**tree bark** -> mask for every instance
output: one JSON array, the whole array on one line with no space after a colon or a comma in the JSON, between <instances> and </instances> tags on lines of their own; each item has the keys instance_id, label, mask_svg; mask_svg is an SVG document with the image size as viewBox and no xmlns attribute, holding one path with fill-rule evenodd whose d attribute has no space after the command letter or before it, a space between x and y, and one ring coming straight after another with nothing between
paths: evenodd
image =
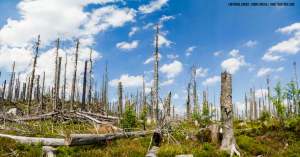
<instances>
[{"instance_id":1,"label":"tree bark","mask_svg":"<svg viewBox=\"0 0 300 157\"><path fill-rule=\"evenodd\" d=\"M57 44L55 55L55 68L54 83L54 93L55 97L54 95L53 107L53 111L55 111L57 108L57 100L58 102L57 97L57 86L58 80L57 82L58 75L57 77L58 73L58 59L59 43L59 37L57 41L56 40Z\"/></svg>"},{"instance_id":2,"label":"tree bark","mask_svg":"<svg viewBox=\"0 0 300 157\"><path fill-rule=\"evenodd\" d=\"M87 65L87 59L85 62L84 74L83 83L83 88L82 101L82 105L81 108L82 106L81 110L84 111L85 111L85 103L86 89L86 79Z\"/></svg>"},{"instance_id":3,"label":"tree bark","mask_svg":"<svg viewBox=\"0 0 300 157\"><path fill-rule=\"evenodd\" d=\"M67 52L66 55L66 59L64 73L64 84L63 89L62 104L62 109L66 108L65 107L65 101L66 97L65 99L66 95L66 92L65 94L66 88L66 76L67 62Z\"/></svg>"},{"instance_id":4,"label":"tree bark","mask_svg":"<svg viewBox=\"0 0 300 157\"><path fill-rule=\"evenodd\" d=\"M240 155L238 151L235 149L239 148L234 137L233 118L232 93L232 89L231 74L230 74L225 71L224 73L221 73L221 98L220 102L221 106L222 126L223 137L220 149L229 151L230 154L237 153L235 154Z\"/></svg>"},{"instance_id":5,"label":"tree bark","mask_svg":"<svg viewBox=\"0 0 300 157\"><path fill-rule=\"evenodd\" d=\"M191 107L190 102L190 85L192 84L188 83L187 90L187 100L186 104L187 108L187 118L186 116L187 120L190 120L191 116L190 118L191 113L190 109L191 111L191 108L190 105Z\"/></svg>"},{"instance_id":6,"label":"tree bark","mask_svg":"<svg viewBox=\"0 0 300 157\"><path fill-rule=\"evenodd\" d=\"M123 110L122 112L123 108L122 93L122 84L120 81L118 87L119 91L119 95L118 93L119 99L119 118L123 117L122 116L122 114Z\"/></svg>"},{"instance_id":7,"label":"tree bark","mask_svg":"<svg viewBox=\"0 0 300 157\"><path fill-rule=\"evenodd\" d=\"M33 68L32 73L30 86L29 95L27 110L28 111L27 113L29 117L30 115L30 106L31 102L32 92L34 77L35 70L37 59L38 52L39 48L40 39L40 35L39 34L38 39L36 47L36 51L34 59Z\"/></svg>"},{"instance_id":8,"label":"tree bark","mask_svg":"<svg viewBox=\"0 0 300 157\"><path fill-rule=\"evenodd\" d=\"M248 119L247 114L248 116L247 111L247 97L245 92L245 119Z\"/></svg>"},{"instance_id":9,"label":"tree bark","mask_svg":"<svg viewBox=\"0 0 300 157\"><path fill-rule=\"evenodd\" d=\"M89 78L89 82L88 97L88 104L87 102L88 107L88 111L90 111L91 99L91 85L92 71L92 64L93 66L92 61L92 56L91 58L92 54L92 49L91 47L90 58L90 65Z\"/></svg>"},{"instance_id":10,"label":"tree bark","mask_svg":"<svg viewBox=\"0 0 300 157\"><path fill-rule=\"evenodd\" d=\"M154 56L155 62L155 67L154 84L154 115L155 119L154 117L154 122L157 123L158 121L158 115L159 117L158 112L158 64L159 60L158 55L159 54L158 49L158 23L156 23L156 48Z\"/></svg>"},{"instance_id":11,"label":"tree bark","mask_svg":"<svg viewBox=\"0 0 300 157\"><path fill-rule=\"evenodd\" d=\"M194 111L196 114L197 110L197 98L196 83L196 62L194 62L194 90L193 88L194 92L193 90L194 102Z\"/></svg>"},{"instance_id":12,"label":"tree bark","mask_svg":"<svg viewBox=\"0 0 300 157\"><path fill-rule=\"evenodd\" d=\"M4 101L5 92L6 86L6 79L4 82L4 85L2 93L2 101Z\"/></svg>"}]
</instances>

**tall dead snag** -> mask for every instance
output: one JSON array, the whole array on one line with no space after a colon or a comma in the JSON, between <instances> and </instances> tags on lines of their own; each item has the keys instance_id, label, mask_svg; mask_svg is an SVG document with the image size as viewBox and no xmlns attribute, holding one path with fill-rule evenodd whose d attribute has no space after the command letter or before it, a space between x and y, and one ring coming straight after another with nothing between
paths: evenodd
<instances>
[{"instance_id":1,"label":"tall dead snag","mask_svg":"<svg viewBox=\"0 0 300 157\"><path fill-rule=\"evenodd\" d=\"M24 103L25 100L25 96L26 90L26 83L27 82L23 83L23 87L21 99Z\"/></svg>"},{"instance_id":2,"label":"tall dead snag","mask_svg":"<svg viewBox=\"0 0 300 157\"><path fill-rule=\"evenodd\" d=\"M261 116L261 98L259 98L259 116Z\"/></svg>"},{"instance_id":3,"label":"tall dead snag","mask_svg":"<svg viewBox=\"0 0 300 157\"><path fill-rule=\"evenodd\" d=\"M206 104L206 97L205 90L203 90L203 104L204 106L202 107L208 107L208 104Z\"/></svg>"},{"instance_id":4,"label":"tall dead snag","mask_svg":"<svg viewBox=\"0 0 300 157\"><path fill-rule=\"evenodd\" d=\"M143 71L143 94L142 92L143 97L141 98L143 102L143 105L141 109L145 108L144 107L145 104L146 106L146 99L145 90L145 86L144 73L144 68ZM148 106L147 105L147 107L148 107Z\"/></svg>"},{"instance_id":5,"label":"tall dead snag","mask_svg":"<svg viewBox=\"0 0 300 157\"><path fill-rule=\"evenodd\" d=\"M221 145L220 150L228 150L231 155L231 156L235 153L240 156L240 153L236 150L239 149L234 136L233 118L232 93L232 89L231 74L230 74L225 71L224 73L221 73L221 96L220 101L221 107L222 125L223 137Z\"/></svg>"},{"instance_id":6,"label":"tall dead snag","mask_svg":"<svg viewBox=\"0 0 300 157\"><path fill-rule=\"evenodd\" d=\"M11 102L13 90L14 75L15 62L15 60L13 64L13 69L10 82L9 86L8 93L9 106L11 106Z\"/></svg>"},{"instance_id":7,"label":"tall dead snag","mask_svg":"<svg viewBox=\"0 0 300 157\"><path fill-rule=\"evenodd\" d=\"M43 100L44 90L45 76L45 72L44 70L43 77L43 83L42 90L41 103L41 111L43 108Z\"/></svg>"},{"instance_id":8,"label":"tall dead snag","mask_svg":"<svg viewBox=\"0 0 300 157\"><path fill-rule=\"evenodd\" d=\"M92 71L92 64L93 66L92 61L92 49L91 47L90 56L90 65L89 78L89 82L88 97L88 104L87 102L88 107L88 111L90 111L91 99L91 85Z\"/></svg>"},{"instance_id":9,"label":"tall dead snag","mask_svg":"<svg viewBox=\"0 0 300 157\"><path fill-rule=\"evenodd\" d=\"M257 120L257 106L255 96L255 86L254 89L253 94L253 98L254 112L254 120Z\"/></svg>"},{"instance_id":10,"label":"tall dead snag","mask_svg":"<svg viewBox=\"0 0 300 157\"><path fill-rule=\"evenodd\" d=\"M57 90L56 88L57 92L56 96L57 94L57 100L59 100L59 96L60 86L60 82L61 68L61 63L62 57L59 57L58 69L57 74Z\"/></svg>"},{"instance_id":11,"label":"tall dead snag","mask_svg":"<svg viewBox=\"0 0 300 157\"><path fill-rule=\"evenodd\" d=\"M154 84L154 117L155 117L154 119L155 123L158 122L158 115L159 117L158 112L158 59L159 61L158 54L159 54L158 49L158 23L156 23L156 40L155 38L156 44L156 48L154 56L155 62L155 67Z\"/></svg>"},{"instance_id":12,"label":"tall dead snag","mask_svg":"<svg viewBox=\"0 0 300 157\"><path fill-rule=\"evenodd\" d=\"M2 93L2 101L4 101L5 92L6 84L6 79L4 82L4 85Z\"/></svg>"},{"instance_id":13,"label":"tall dead snag","mask_svg":"<svg viewBox=\"0 0 300 157\"><path fill-rule=\"evenodd\" d=\"M267 75L267 79L268 91L268 98L269 102L268 109L271 114L271 110L270 103L271 103L270 100L269 96L270 96L269 82L269 75Z\"/></svg>"},{"instance_id":14,"label":"tall dead snag","mask_svg":"<svg viewBox=\"0 0 300 157\"><path fill-rule=\"evenodd\" d=\"M36 51L34 59L33 68L32 72L31 75L32 73L30 87L29 92L29 96L27 110L28 116L30 116L30 106L31 102L32 92L34 77L35 70L37 59L38 52L39 48L40 40L40 36L39 34L38 39L36 46Z\"/></svg>"},{"instance_id":15,"label":"tall dead snag","mask_svg":"<svg viewBox=\"0 0 300 157\"><path fill-rule=\"evenodd\" d=\"M169 122L170 124L170 109L171 97L171 93L169 90L168 93L166 100L166 107L165 114L166 116L165 117L167 128L171 127L170 126Z\"/></svg>"},{"instance_id":16,"label":"tall dead snag","mask_svg":"<svg viewBox=\"0 0 300 157\"><path fill-rule=\"evenodd\" d=\"M83 87L82 102L82 106L81 110L84 111L85 111L85 102L86 88L86 79L87 65L87 59L85 62L84 74L83 83Z\"/></svg>"},{"instance_id":17,"label":"tall dead snag","mask_svg":"<svg viewBox=\"0 0 300 157\"><path fill-rule=\"evenodd\" d=\"M153 96L154 98L153 91L153 87L151 87L150 95L151 97L151 103L150 101L151 105L151 119L155 118L154 117L153 113L154 105Z\"/></svg>"},{"instance_id":18,"label":"tall dead snag","mask_svg":"<svg viewBox=\"0 0 300 157\"><path fill-rule=\"evenodd\" d=\"M253 97L252 88L250 88L251 99L250 104L250 120L253 120Z\"/></svg>"},{"instance_id":19,"label":"tall dead snag","mask_svg":"<svg viewBox=\"0 0 300 157\"><path fill-rule=\"evenodd\" d=\"M26 100L24 101L28 101L29 97L30 85L31 78L29 76L27 88Z\"/></svg>"},{"instance_id":20,"label":"tall dead snag","mask_svg":"<svg viewBox=\"0 0 300 157\"><path fill-rule=\"evenodd\" d=\"M118 93L119 97L119 116L121 119L122 115L122 110L123 108L122 101L123 103L122 98L122 84L120 81L118 85L119 93L118 91L119 95Z\"/></svg>"},{"instance_id":21,"label":"tall dead snag","mask_svg":"<svg viewBox=\"0 0 300 157\"><path fill-rule=\"evenodd\" d=\"M193 88L194 92L193 90L194 102L194 112L197 112L197 98L196 83L196 62L194 62L194 90Z\"/></svg>"},{"instance_id":22,"label":"tall dead snag","mask_svg":"<svg viewBox=\"0 0 300 157\"><path fill-rule=\"evenodd\" d=\"M39 103L39 95L40 91L39 86L40 75L38 75L37 78L37 82L36 95L36 103Z\"/></svg>"},{"instance_id":23,"label":"tall dead snag","mask_svg":"<svg viewBox=\"0 0 300 157\"><path fill-rule=\"evenodd\" d=\"M245 92L245 120L247 118L248 120L247 113L247 97Z\"/></svg>"},{"instance_id":24,"label":"tall dead snag","mask_svg":"<svg viewBox=\"0 0 300 157\"><path fill-rule=\"evenodd\" d=\"M75 61L74 70L72 83L71 98L71 110L74 110L74 99L75 91L76 75L77 67L78 55L79 39L77 39L77 42L75 56Z\"/></svg>"},{"instance_id":25,"label":"tall dead snag","mask_svg":"<svg viewBox=\"0 0 300 157\"><path fill-rule=\"evenodd\" d=\"M66 92L65 94L66 88L66 74L67 60L67 52L66 55L66 59L64 73L64 84L63 88L62 103L62 109L64 109L65 105L65 101L66 97L65 99L66 95Z\"/></svg>"},{"instance_id":26,"label":"tall dead snag","mask_svg":"<svg viewBox=\"0 0 300 157\"><path fill-rule=\"evenodd\" d=\"M55 68L54 83L54 93L55 97L53 103L53 111L55 111L57 107L57 100L58 102L57 95L57 86L58 80L57 82L58 75L57 77L58 73L57 74L58 70L58 59L59 43L59 37L58 40L55 42L57 43L55 55Z\"/></svg>"},{"instance_id":27,"label":"tall dead snag","mask_svg":"<svg viewBox=\"0 0 300 157\"><path fill-rule=\"evenodd\" d=\"M187 100L186 104L187 110L187 117L186 117L189 121L190 119L190 114L191 116L190 108L191 110L190 103L190 88L191 84L189 83L188 82L187 91Z\"/></svg>"}]
</instances>

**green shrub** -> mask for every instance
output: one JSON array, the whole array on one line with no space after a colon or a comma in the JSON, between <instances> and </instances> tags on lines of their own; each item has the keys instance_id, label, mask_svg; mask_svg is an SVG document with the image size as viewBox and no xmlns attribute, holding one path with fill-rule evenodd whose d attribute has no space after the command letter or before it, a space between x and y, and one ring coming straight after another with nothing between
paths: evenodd
<instances>
[{"instance_id":1,"label":"green shrub","mask_svg":"<svg viewBox=\"0 0 300 157\"><path fill-rule=\"evenodd\" d=\"M268 111L266 110L262 112L261 121L269 121L271 116L271 113Z\"/></svg>"}]
</instances>

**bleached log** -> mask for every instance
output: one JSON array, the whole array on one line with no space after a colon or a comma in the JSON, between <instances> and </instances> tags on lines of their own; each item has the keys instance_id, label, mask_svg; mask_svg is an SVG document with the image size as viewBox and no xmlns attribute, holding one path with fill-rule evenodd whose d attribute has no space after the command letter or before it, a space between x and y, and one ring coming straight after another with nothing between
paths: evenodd
<instances>
[{"instance_id":1,"label":"bleached log","mask_svg":"<svg viewBox=\"0 0 300 157\"><path fill-rule=\"evenodd\" d=\"M146 157L157 157L158 155L158 151L159 147L155 146L153 146L151 150L146 154Z\"/></svg>"},{"instance_id":2,"label":"bleached log","mask_svg":"<svg viewBox=\"0 0 300 157\"><path fill-rule=\"evenodd\" d=\"M86 114L98 117L105 119L109 119L118 120L119 118L120 117L108 116L94 113L84 112L80 111L82 112L79 113Z\"/></svg>"},{"instance_id":3,"label":"bleached log","mask_svg":"<svg viewBox=\"0 0 300 157\"><path fill-rule=\"evenodd\" d=\"M94 118L87 115L83 114L77 112L76 114L82 116L91 120L95 122L100 124L104 124L109 126L116 130L121 131L123 130L119 128L108 123L104 122L102 122Z\"/></svg>"},{"instance_id":4,"label":"bleached log","mask_svg":"<svg viewBox=\"0 0 300 157\"><path fill-rule=\"evenodd\" d=\"M64 139L52 138L43 138L29 137L17 136L2 134L0 134L0 137L6 137L11 138L21 143L31 145L35 145L39 142L41 142L43 146L55 146L53 147L59 146L63 146L64 144Z\"/></svg>"},{"instance_id":5,"label":"bleached log","mask_svg":"<svg viewBox=\"0 0 300 157\"><path fill-rule=\"evenodd\" d=\"M132 132L118 133L100 134L70 134L65 136L65 140L64 141L65 145L69 147L72 146L89 145L93 144L97 144L101 142L101 141L118 139L122 138L131 137L135 138L138 137L143 136L154 133L154 132L158 130L149 130L145 131Z\"/></svg>"},{"instance_id":6,"label":"bleached log","mask_svg":"<svg viewBox=\"0 0 300 157\"><path fill-rule=\"evenodd\" d=\"M58 154L58 150L49 146L43 146L42 148L42 152L43 156L48 157L56 157Z\"/></svg>"}]
</instances>

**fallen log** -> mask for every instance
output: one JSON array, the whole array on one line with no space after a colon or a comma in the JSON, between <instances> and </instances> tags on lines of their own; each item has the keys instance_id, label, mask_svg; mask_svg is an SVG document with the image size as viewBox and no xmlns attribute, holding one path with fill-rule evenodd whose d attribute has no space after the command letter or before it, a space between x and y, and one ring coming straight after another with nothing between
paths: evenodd
<instances>
[{"instance_id":1,"label":"fallen log","mask_svg":"<svg viewBox=\"0 0 300 157\"><path fill-rule=\"evenodd\" d=\"M146 131L131 132L119 133L100 134L70 134L65 136L65 140L64 141L65 145L69 147L72 146L89 145L93 144L97 144L101 142L101 141L118 139L128 137L137 138L135 137L144 136L155 132L158 130L148 130Z\"/></svg>"},{"instance_id":2,"label":"fallen log","mask_svg":"<svg viewBox=\"0 0 300 157\"><path fill-rule=\"evenodd\" d=\"M82 116L91 120L97 123L110 126L111 127L116 130L121 131L123 130L119 128L108 123L104 122L102 122L94 118L84 114L78 113L75 114Z\"/></svg>"},{"instance_id":3,"label":"fallen log","mask_svg":"<svg viewBox=\"0 0 300 157\"><path fill-rule=\"evenodd\" d=\"M24 134L25 131L17 128L13 129L15 128L11 128L3 125L0 125L0 130L14 130L18 132L23 132Z\"/></svg>"},{"instance_id":4,"label":"fallen log","mask_svg":"<svg viewBox=\"0 0 300 157\"><path fill-rule=\"evenodd\" d=\"M6 137L11 138L21 143L31 145L35 145L40 142L41 142L43 146L54 146L54 147L66 145L64 143L64 139L52 138L43 138L29 137L17 136L2 134L0 134L0 137Z\"/></svg>"},{"instance_id":5,"label":"fallen log","mask_svg":"<svg viewBox=\"0 0 300 157\"><path fill-rule=\"evenodd\" d=\"M157 157L158 155L158 151L159 147L155 146L153 146L151 150L148 152L147 151L146 157Z\"/></svg>"},{"instance_id":6,"label":"fallen log","mask_svg":"<svg viewBox=\"0 0 300 157\"><path fill-rule=\"evenodd\" d=\"M119 118L120 117L108 116L107 116L99 114L87 112L82 112L82 111L79 113L86 114L98 117L105 119L109 119L118 120Z\"/></svg>"},{"instance_id":7,"label":"fallen log","mask_svg":"<svg viewBox=\"0 0 300 157\"><path fill-rule=\"evenodd\" d=\"M16 121L26 121L37 120L48 119L52 117L54 115L60 114L57 112L51 112L53 113L44 114L36 117L26 118L18 118L13 120Z\"/></svg>"}]
</instances>

